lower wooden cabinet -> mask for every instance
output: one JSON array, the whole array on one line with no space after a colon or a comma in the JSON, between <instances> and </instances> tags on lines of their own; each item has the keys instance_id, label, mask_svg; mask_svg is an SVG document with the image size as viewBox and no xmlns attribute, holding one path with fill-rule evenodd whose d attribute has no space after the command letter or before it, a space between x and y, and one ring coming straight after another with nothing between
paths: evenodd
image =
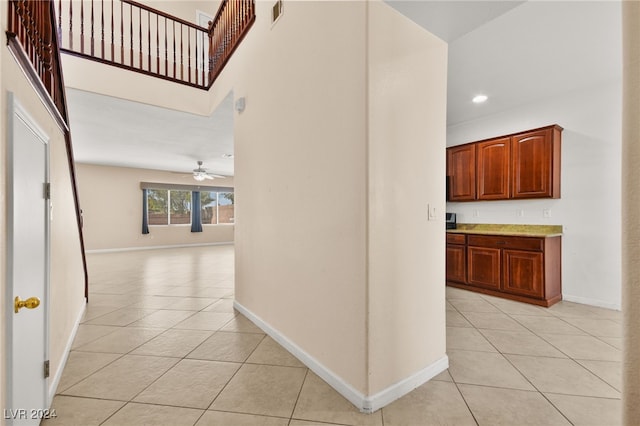
<instances>
[{"instance_id":1,"label":"lower wooden cabinet","mask_svg":"<svg viewBox=\"0 0 640 426\"><path fill-rule=\"evenodd\" d=\"M503 276L504 280L503 285L503 290L509 293L537 298L544 298L544 256L542 252L532 252L517 250L503 250L502 257L504 261Z\"/></svg>"},{"instance_id":2,"label":"lower wooden cabinet","mask_svg":"<svg viewBox=\"0 0 640 426\"><path fill-rule=\"evenodd\" d=\"M459 234L447 234L447 285L543 306L550 306L561 299L561 236L542 237ZM448 237L455 235L455 240Z\"/></svg>"},{"instance_id":3,"label":"lower wooden cabinet","mask_svg":"<svg viewBox=\"0 0 640 426\"><path fill-rule=\"evenodd\" d=\"M468 272L468 284L472 285L496 290L500 290L501 286L501 249L482 247L467 247L468 260L467 264Z\"/></svg>"},{"instance_id":4,"label":"lower wooden cabinet","mask_svg":"<svg viewBox=\"0 0 640 426\"><path fill-rule=\"evenodd\" d=\"M461 283L465 283L467 281L466 274L466 236L459 234L447 234L446 257L446 276L448 280Z\"/></svg>"}]
</instances>

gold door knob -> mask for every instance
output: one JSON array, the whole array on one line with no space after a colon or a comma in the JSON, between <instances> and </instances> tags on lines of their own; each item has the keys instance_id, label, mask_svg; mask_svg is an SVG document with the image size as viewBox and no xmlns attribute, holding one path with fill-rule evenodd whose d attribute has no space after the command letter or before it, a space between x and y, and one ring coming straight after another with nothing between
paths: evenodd
<instances>
[{"instance_id":1,"label":"gold door knob","mask_svg":"<svg viewBox=\"0 0 640 426\"><path fill-rule=\"evenodd\" d=\"M39 298L35 297L31 297L25 300L21 300L20 297L16 296L14 302L14 312L17 313L22 308L33 309L37 308L40 304L40 302Z\"/></svg>"}]
</instances>

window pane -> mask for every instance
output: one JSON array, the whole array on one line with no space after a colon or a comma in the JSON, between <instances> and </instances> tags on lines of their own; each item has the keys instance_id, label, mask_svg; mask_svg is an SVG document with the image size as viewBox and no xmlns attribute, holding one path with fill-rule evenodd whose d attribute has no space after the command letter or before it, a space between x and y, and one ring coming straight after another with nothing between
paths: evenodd
<instances>
[{"instance_id":1,"label":"window pane","mask_svg":"<svg viewBox=\"0 0 640 426\"><path fill-rule=\"evenodd\" d=\"M210 224L217 224L217 192L201 192L201 211L202 223L203 225Z\"/></svg>"},{"instance_id":2,"label":"window pane","mask_svg":"<svg viewBox=\"0 0 640 426\"><path fill-rule=\"evenodd\" d=\"M218 223L234 223L234 194L232 191L227 193L219 193L218 219Z\"/></svg>"},{"instance_id":3,"label":"window pane","mask_svg":"<svg viewBox=\"0 0 640 426\"><path fill-rule=\"evenodd\" d=\"M168 190L162 190L148 189L148 221L149 225L168 225Z\"/></svg>"},{"instance_id":4,"label":"window pane","mask_svg":"<svg viewBox=\"0 0 640 426\"><path fill-rule=\"evenodd\" d=\"M191 191L184 191L170 190L170 211L169 224L191 224Z\"/></svg>"}]
</instances>

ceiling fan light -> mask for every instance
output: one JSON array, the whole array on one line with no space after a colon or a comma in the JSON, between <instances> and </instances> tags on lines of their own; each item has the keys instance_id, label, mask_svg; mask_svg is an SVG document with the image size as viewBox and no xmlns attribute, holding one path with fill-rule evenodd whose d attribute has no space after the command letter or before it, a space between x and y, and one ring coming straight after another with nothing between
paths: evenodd
<instances>
[{"instance_id":1,"label":"ceiling fan light","mask_svg":"<svg viewBox=\"0 0 640 426\"><path fill-rule=\"evenodd\" d=\"M197 173L193 176L196 181L200 181L200 182L205 180L206 178L207 177L203 174Z\"/></svg>"}]
</instances>

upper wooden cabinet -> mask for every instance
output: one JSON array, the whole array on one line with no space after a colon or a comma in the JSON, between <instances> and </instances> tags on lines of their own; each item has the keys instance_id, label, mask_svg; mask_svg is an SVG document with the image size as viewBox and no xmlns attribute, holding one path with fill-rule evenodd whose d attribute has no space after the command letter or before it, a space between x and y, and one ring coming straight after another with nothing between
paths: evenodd
<instances>
[{"instance_id":1,"label":"upper wooden cabinet","mask_svg":"<svg viewBox=\"0 0 640 426\"><path fill-rule=\"evenodd\" d=\"M467 144L447 149L448 200L453 201L468 201L476 199L476 149L475 145Z\"/></svg>"},{"instance_id":2,"label":"upper wooden cabinet","mask_svg":"<svg viewBox=\"0 0 640 426\"><path fill-rule=\"evenodd\" d=\"M510 159L511 138L507 137L498 139L477 143L476 148L477 170L476 174L477 194L477 200L486 200L505 199L509 198L510 168L511 170Z\"/></svg>"},{"instance_id":3,"label":"upper wooden cabinet","mask_svg":"<svg viewBox=\"0 0 640 426\"><path fill-rule=\"evenodd\" d=\"M560 198L561 127L557 125L550 126L519 133L448 148L447 155L448 201L496 200L534 198Z\"/></svg>"},{"instance_id":4,"label":"upper wooden cabinet","mask_svg":"<svg viewBox=\"0 0 640 426\"><path fill-rule=\"evenodd\" d=\"M562 128L557 126L550 127L511 136L512 168L512 177L511 186L513 198L560 198L560 160L561 154L560 145Z\"/></svg>"}]
</instances>

